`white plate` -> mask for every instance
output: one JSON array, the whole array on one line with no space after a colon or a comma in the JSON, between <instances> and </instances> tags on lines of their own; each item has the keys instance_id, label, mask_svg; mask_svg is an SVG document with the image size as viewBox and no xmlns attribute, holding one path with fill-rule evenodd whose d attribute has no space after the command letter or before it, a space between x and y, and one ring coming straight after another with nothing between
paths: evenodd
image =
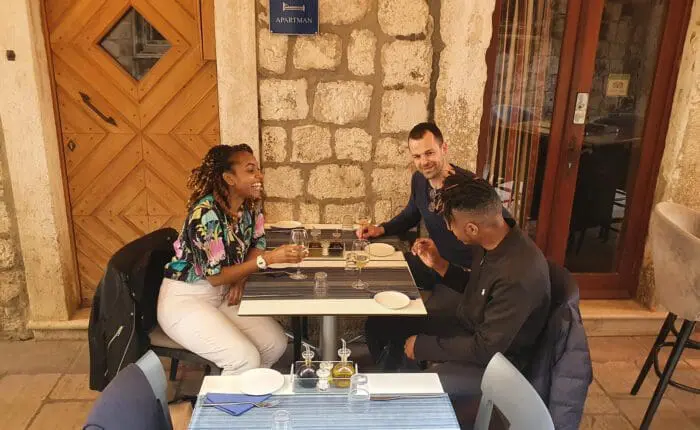
<instances>
[{"instance_id":1,"label":"white plate","mask_svg":"<svg viewBox=\"0 0 700 430\"><path fill-rule=\"evenodd\" d=\"M394 291L384 291L379 293L374 296L374 300L381 305L387 308L392 309L402 309L410 304L410 298L406 295L400 292Z\"/></svg>"},{"instance_id":2,"label":"white plate","mask_svg":"<svg viewBox=\"0 0 700 430\"><path fill-rule=\"evenodd\" d=\"M273 393L283 387L285 381L283 375L279 372L275 370L266 368L257 368L246 371L239 376L239 388L242 393L248 395L265 395Z\"/></svg>"},{"instance_id":3,"label":"white plate","mask_svg":"<svg viewBox=\"0 0 700 430\"><path fill-rule=\"evenodd\" d=\"M383 243L373 243L368 246L369 252L371 256L382 257L386 257L390 256L395 252L395 248L389 244Z\"/></svg>"},{"instance_id":4,"label":"white plate","mask_svg":"<svg viewBox=\"0 0 700 430\"><path fill-rule=\"evenodd\" d=\"M303 226L303 224L297 221L281 221L270 225L273 228L288 229L299 228Z\"/></svg>"}]
</instances>

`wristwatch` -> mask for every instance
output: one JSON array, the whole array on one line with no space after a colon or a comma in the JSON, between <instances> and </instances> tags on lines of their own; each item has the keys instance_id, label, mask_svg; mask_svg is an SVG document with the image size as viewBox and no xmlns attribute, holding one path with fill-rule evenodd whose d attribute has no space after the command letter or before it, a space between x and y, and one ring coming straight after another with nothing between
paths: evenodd
<instances>
[{"instance_id":1,"label":"wristwatch","mask_svg":"<svg viewBox=\"0 0 700 430\"><path fill-rule=\"evenodd\" d=\"M258 268L261 270L265 270L267 267L267 263L261 254L256 259L256 263Z\"/></svg>"}]
</instances>

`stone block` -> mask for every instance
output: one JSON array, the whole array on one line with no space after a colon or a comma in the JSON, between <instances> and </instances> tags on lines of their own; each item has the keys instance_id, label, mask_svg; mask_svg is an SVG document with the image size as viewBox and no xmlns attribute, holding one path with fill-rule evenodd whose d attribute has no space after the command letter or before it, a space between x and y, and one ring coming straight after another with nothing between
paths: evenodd
<instances>
[{"instance_id":1,"label":"stone block","mask_svg":"<svg viewBox=\"0 0 700 430\"><path fill-rule=\"evenodd\" d=\"M65 430L81 428L84 425L92 407L92 402L83 401L77 402L63 402L49 403L44 405L36 416L28 430L44 430L48 429L59 430Z\"/></svg>"},{"instance_id":2,"label":"stone block","mask_svg":"<svg viewBox=\"0 0 700 430\"><path fill-rule=\"evenodd\" d=\"M324 223L341 223L344 216L351 216L353 220L357 217L357 214L361 208L365 208L366 207L365 203L355 203L353 204L346 204L342 205L336 204L328 204L324 209Z\"/></svg>"},{"instance_id":3,"label":"stone block","mask_svg":"<svg viewBox=\"0 0 700 430\"><path fill-rule=\"evenodd\" d=\"M298 37L295 43L293 55L293 64L296 69L305 70L315 69L326 70L335 70L340 64L342 53L342 45L340 36L333 34L328 33L307 37Z\"/></svg>"},{"instance_id":4,"label":"stone block","mask_svg":"<svg viewBox=\"0 0 700 430\"><path fill-rule=\"evenodd\" d=\"M365 194L365 181L364 174L361 168L357 166L323 165L313 169L310 174L308 186L308 191L310 195L318 199L339 198L352 198L363 197Z\"/></svg>"},{"instance_id":5,"label":"stone block","mask_svg":"<svg viewBox=\"0 0 700 430\"><path fill-rule=\"evenodd\" d=\"M309 109L306 93L307 89L307 83L305 79L290 80L270 79L264 79L260 81L259 97L260 95L260 111L262 120L299 120L307 117Z\"/></svg>"},{"instance_id":6,"label":"stone block","mask_svg":"<svg viewBox=\"0 0 700 430\"><path fill-rule=\"evenodd\" d=\"M263 161L276 162L281 162L285 161L287 154L287 133L285 129L281 127L262 127L262 153Z\"/></svg>"},{"instance_id":7,"label":"stone block","mask_svg":"<svg viewBox=\"0 0 700 430\"><path fill-rule=\"evenodd\" d=\"M12 267L16 264L16 252L15 245L11 239L0 239L0 270L4 270L8 269Z\"/></svg>"},{"instance_id":8,"label":"stone block","mask_svg":"<svg viewBox=\"0 0 700 430\"><path fill-rule=\"evenodd\" d=\"M313 116L317 121L342 125L367 119L369 113L373 88L372 85L363 82L355 81L336 81L319 83L317 87L314 99Z\"/></svg>"},{"instance_id":9,"label":"stone block","mask_svg":"<svg viewBox=\"0 0 700 430\"><path fill-rule=\"evenodd\" d=\"M330 158L332 155L330 129L314 125L308 125L292 128L292 140L293 146L291 158L291 162L296 162L311 163Z\"/></svg>"},{"instance_id":10,"label":"stone block","mask_svg":"<svg viewBox=\"0 0 700 430\"><path fill-rule=\"evenodd\" d=\"M54 400L94 400L99 396L99 392L90 390L89 387L89 374L67 374L62 376L50 394L50 398Z\"/></svg>"},{"instance_id":11,"label":"stone block","mask_svg":"<svg viewBox=\"0 0 700 430\"><path fill-rule=\"evenodd\" d=\"M367 132L359 128L340 128L335 133L335 148L336 158L340 160L367 161L371 159L372 145L372 138Z\"/></svg>"},{"instance_id":12,"label":"stone block","mask_svg":"<svg viewBox=\"0 0 700 430\"><path fill-rule=\"evenodd\" d=\"M393 218L393 208L391 200L379 200L375 203L374 216L374 222L377 224L388 221Z\"/></svg>"},{"instance_id":13,"label":"stone block","mask_svg":"<svg viewBox=\"0 0 700 430\"><path fill-rule=\"evenodd\" d=\"M409 131L416 124L427 120L428 114L427 110L428 96L427 92L417 92L405 90L392 90L385 91L382 97L382 108L380 122L380 128L382 133L400 133Z\"/></svg>"},{"instance_id":14,"label":"stone block","mask_svg":"<svg viewBox=\"0 0 700 430\"><path fill-rule=\"evenodd\" d=\"M300 169L284 166L281 167L265 169L265 175L264 186L266 195L272 197L292 199L302 195L303 185L303 181Z\"/></svg>"},{"instance_id":15,"label":"stone block","mask_svg":"<svg viewBox=\"0 0 700 430\"><path fill-rule=\"evenodd\" d=\"M410 192L410 188L412 172L408 169L404 168L376 168L372 173L372 188L378 196L385 197L409 196Z\"/></svg>"},{"instance_id":16,"label":"stone block","mask_svg":"<svg viewBox=\"0 0 700 430\"><path fill-rule=\"evenodd\" d=\"M412 163L407 141L387 137L379 140L376 145L374 159L375 163L381 165L404 166L408 166Z\"/></svg>"},{"instance_id":17,"label":"stone block","mask_svg":"<svg viewBox=\"0 0 700 430\"><path fill-rule=\"evenodd\" d=\"M440 54L440 63L435 100L434 116L435 122L440 126L446 141L450 144L451 162L471 170L475 169L478 144L483 107L484 87L488 73L484 56L491 40L483 37L484 32L490 31L495 2L469 2L469 7L465 8L465 2L461 0L442 0L441 5L439 29L440 37L445 45Z\"/></svg>"},{"instance_id":18,"label":"stone block","mask_svg":"<svg viewBox=\"0 0 700 430\"><path fill-rule=\"evenodd\" d=\"M12 271L0 272L0 304L7 303L19 296L26 289L23 271L21 270L10 270Z\"/></svg>"},{"instance_id":19,"label":"stone block","mask_svg":"<svg viewBox=\"0 0 700 430\"><path fill-rule=\"evenodd\" d=\"M288 41L289 37L286 35L274 34L270 32L268 28L260 28L258 32L258 64L261 69L278 74L283 74L286 69L286 63L288 47Z\"/></svg>"},{"instance_id":20,"label":"stone block","mask_svg":"<svg viewBox=\"0 0 700 430\"><path fill-rule=\"evenodd\" d=\"M320 207L318 204L306 203L300 203L300 212L299 221L303 223L320 223Z\"/></svg>"},{"instance_id":21,"label":"stone block","mask_svg":"<svg viewBox=\"0 0 700 430\"><path fill-rule=\"evenodd\" d=\"M340 25L353 23L358 21L364 17L370 9L372 3L371 0L319 0L319 19L321 24L325 24Z\"/></svg>"},{"instance_id":22,"label":"stone block","mask_svg":"<svg viewBox=\"0 0 700 430\"><path fill-rule=\"evenodd\" d=\"M11 228L11 218L8 212L6 204L0 200L0 234L4 234L9 232Z\"/></svg>"},{"instance_id":23,"label":"stone block","mask_svg":"<svg viewBox=\"0 0 700 430\"><path fill-rule=\"evenodd\" d=\"M36 375L18 374L11 374L0 378L0 392L4 393L0 405L2 412L2 428L7 429L25 429L40 408L59 378L61 374L40 374ZM8 354L4 349L3 354ZM46 356L42 357L46 361Z\"/></svg>"},{"instance_id":24,"label":"stone block","mask_svg":"<svg viewBox=\"0 0 700 430\"><path fill-rule=\"evenodd\" d=\"M383 32L391 36L407 36L425 34L427 29L429 13L428 5L425 0L379 0L378 15L379 23Z\"/></svg>"},{"instance_id":25,"label":"stone block","mask_svg":"<svg viewBox=\"0 0 700 430\"><path fill-rule=\"evenodd\" d=\"M373 75L375 71L374 64L377 40L373 32L367 29L359 30L352 30L347 54L348 60L348 68L351 73L360 76L366 76Z\"/></svg>"},{"instance_id":26,"label":"stone block","mask_svg":"<svg viewBox=\"0 0 700 430\"><path fill-rule=\"evenodd\" d=\"M430 43L425 41L413 41L398 40L385 44L382 49L381 62L384 73L383 83L384 87L390 87L398 85L407 86L415 86L427 88L430 86L430 79L432 71L432 47Z\"/></svg>"},{"instance_id":27,"label":"stone block","mask_svg":"<svg viewBox=\"0 0 700 430\"><path fill-rule=\"evenodd\" d=\"M268 223L272 223L280 221L288 220L292 220L294 217L294 203L282 202L266 201L264 205L265 221Z\"/></svg>"}]
</instances>

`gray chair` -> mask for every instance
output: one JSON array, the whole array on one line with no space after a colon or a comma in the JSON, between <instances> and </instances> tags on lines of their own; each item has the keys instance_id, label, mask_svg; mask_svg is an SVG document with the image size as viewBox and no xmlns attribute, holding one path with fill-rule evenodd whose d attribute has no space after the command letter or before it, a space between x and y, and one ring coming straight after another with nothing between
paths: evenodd
<instances>
[{"instance_id":1,"label":"gray chair","mask_svg":"<svg viewBox=\"0 0 700 430\"><path fill-rule=\"evenodd\" d=\"M161 405L165 419L172 430L172 420L169 411L167 396L167 382L164 369L160 360L153 351L149 350L135 363L141 370L148 381L155 397L157 398Z\"/></svg>"},{"instance_id":2,"label":"gray chair","mask_svg":"<svg viewBox=\"0 0 700 430\"><path fill-rule=\"evenodd\" d=\"M167 402L163 406L165 375L159 360L150 352L151 356L145 359L141 364L131 363L119 371L104 389L93 404L82 430L172 430ZM154 357L158 367L154 366Z\"/></svg>"},{"instance_id":3,"label":"gray chair","mask_svg":"<svg viewBox=\"0 0 700 430\"><path fill-rule=\"evenodd\" d=\"M658 303L669 312L664 322L641 371L630 393L636 396L652 366L660 379L644 417L640 429L648 429L668 385L700 395L700 389L688 386L672 380L672 375L685 348L700 349L700 342L689 339L698 320L700 322L700 212L671 202L663 202L656 205L650 222L650 235L653 260L655 285ZM663 372L659 369L658 353L662 347L673 347ZM684 320L679 331L675 327L675 323L677 319ZM675 337L674 341L665 341L671 331Z\"/></svg>"},{"instance_id":4,"label":"gray chair","mask_svg":"<svg viewBox=\"0 0 700 430\"><path fill-rule=\"evenodd\" d=\"M555 430L549 411L539 395L522 374L500 353L496 353L487 366L481 383L482 395L477 414L474 430L488 430L494 406L503 414L510 424L510 430Z\"/></svg>"}]
</instances>

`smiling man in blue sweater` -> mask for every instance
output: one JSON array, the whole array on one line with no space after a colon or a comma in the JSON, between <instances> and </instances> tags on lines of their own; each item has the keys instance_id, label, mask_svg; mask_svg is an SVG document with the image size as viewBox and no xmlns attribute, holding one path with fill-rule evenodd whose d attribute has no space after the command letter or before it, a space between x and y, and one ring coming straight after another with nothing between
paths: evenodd
<instances>
[{"instance_id":1,"label":"smiling man in blue sweater","mask_svg":"<svg viewBox=\"0 0 700 430\"><path fill-rule=\"evenodd\" d=\"M387 235L395 235L404 233L415 227L423 220L431 241L435 244L441 256L452 264L460 267L469 268L471 264L473 249L459 241L448 229L442 215L436 212L434 206L435 197L448 176L456 172L473 176L473 173L451 164L447 160L447 145L439 128L433 123L426 122L418 124L409 132L408 147L416 169L411 181L411 194L407 205L401 213L389 221L377 226L369 225L357 232L358 237L367 239ZM431 290L435 284L442 283L442 278L433 269L429 268L414 254L406 252L406 258L418 287L423 290ZM464 275L468 277L468 271Z\"/></svg>"}]
</instances>

